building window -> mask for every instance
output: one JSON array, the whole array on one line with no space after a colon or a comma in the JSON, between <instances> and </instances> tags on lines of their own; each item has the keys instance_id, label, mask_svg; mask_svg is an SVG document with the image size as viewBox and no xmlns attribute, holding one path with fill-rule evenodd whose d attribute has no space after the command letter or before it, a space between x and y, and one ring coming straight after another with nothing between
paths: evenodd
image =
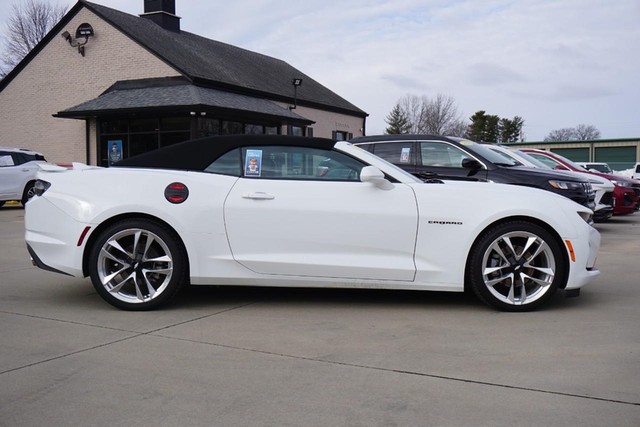
<instances>
[{"instance_id":1,"label":"building window","mask_svg":"<svg viewBox=\"0 0 640 427\"><path fill-rule=\"evenodd\" d=\"M104 120L99 122L99 147L97 163L101 166L107 166L109 162L109 149L115 144L122 147L121 157L126 158L186 140L191 139L191 119L187 117L169 117L165 118L147 118Z\"/></svg>"},{"instance_id":2,"label":"building window","mask_svg":"<svg viewBox=\"0 0 640 427\"><path fill-rule=\"evenodd\" d=\"M334 141L345 141L349 140L353 138L353 134L345 131L337 131L337 130L332 132L332 137Z\"/></svg>"}]
</instances>

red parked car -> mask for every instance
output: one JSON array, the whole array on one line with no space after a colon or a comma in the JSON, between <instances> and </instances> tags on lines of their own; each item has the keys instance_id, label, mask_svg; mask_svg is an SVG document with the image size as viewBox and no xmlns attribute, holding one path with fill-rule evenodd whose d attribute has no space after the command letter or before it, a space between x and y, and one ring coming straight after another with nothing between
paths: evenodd
<instances>
[{"instance_id":1,"label":"red parked car","mask_svg":"<svg viewBox=\"0 0 640 427\"><path fill-rule=\"evenodd\" d=\"M613 192L614 200L614 215L624 215L632 213L640 209L640 181L632 179L619 175L615 175L597 172L593 172L584 168L570 160L564 157L546 150L524 148L520 150L525 152L548 165L557 170L565 170L586 172L606 178L616 185Z\"/></svg>"}]
</instances>

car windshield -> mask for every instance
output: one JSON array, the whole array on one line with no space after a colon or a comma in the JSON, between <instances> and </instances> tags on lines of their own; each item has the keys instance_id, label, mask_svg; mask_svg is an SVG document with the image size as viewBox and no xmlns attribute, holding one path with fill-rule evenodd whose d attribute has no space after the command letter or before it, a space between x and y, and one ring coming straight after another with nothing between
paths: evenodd
<instances>
[{"instance_id":1,"label":"car windshield","mask_svg":"<svg viewBox=\"0 0 640 427\"><path fill-rule=\"evenodd\" d=\"M509 167L518 166L522 165L514 159L498 153L483 145L466 139L458 138L451 138L472 152L481 156L492 163L498 166L504 166Z\"/></svg>"},{"instance_id":2,"label":"car windshield","mask_svg":"<svg viewBox=\"0 0 640 427\"><path fill-rule=\"evenodd\" d=\"M589 172L587 169L581 166L565 157L555 153L553 153L553 156L557 157L559 159L570 166L570 167L574 168L579 171L584 171Z\"/></svg>"},{"instance_id":3,"label":"car windshield","mask_svg":"<svg viewBox=\"0 0 640 427\"><path fill-rule=\"evenodd\" d=\"M595 170L603 173L607 173L608 174L613 173L609 166L605 164L587 164L583 166L590 170Z\"/></svg>"},{"instance_id":4,"label":"car windshield","mask_svg":"<svg viewBox=\"0 0 640 427\"><path fill-rule=\"evenodd\" d=\"M528 161L536 167L544 169L552 169L550 166L540 161L527 153L520 150L516 150L517 155Z\"/></svg>"}]
</instances>

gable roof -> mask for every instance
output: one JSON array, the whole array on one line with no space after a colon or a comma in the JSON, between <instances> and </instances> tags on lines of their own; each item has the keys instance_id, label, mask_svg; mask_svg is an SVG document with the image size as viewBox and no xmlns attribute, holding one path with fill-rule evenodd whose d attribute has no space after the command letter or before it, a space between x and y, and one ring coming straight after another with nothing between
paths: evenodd
<instances>
[{"instance_id":1,"label":"gable roof","mask_svg":"<svg viewBox=\"0 0 640 427\"><path fill-rule=\"evenodd\" d=\"M79 0L67 14L20 64L0 82L0 92L23 67L84 7L96 14L183 75L196 85L220 89L263 98L293 103L293 87L291 82L292 78L303 78L303 84L297 88L297 103L302 105L364 117L368 114L308 76L284 61L184 31L175 32L167 30L148 19L136 16L83 0Z\"/></svg>"}]
</instances>

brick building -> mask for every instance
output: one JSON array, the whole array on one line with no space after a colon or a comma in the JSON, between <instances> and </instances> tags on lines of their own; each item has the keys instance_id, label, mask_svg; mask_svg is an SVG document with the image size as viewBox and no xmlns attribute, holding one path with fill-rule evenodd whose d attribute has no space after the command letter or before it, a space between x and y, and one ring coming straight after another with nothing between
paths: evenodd
<instances>
[{"instance_id":1,"label":"brick building","mask_svg":"<svg viewBox=\"0 0 640 427\"><path fill-rule=\"evenodd\" d=\"M50 161L62 162L77 161L106 166L108 148L117 141L126 157L195 137L219 134L288 134L342 139L364 135L367 113L320 84L304 73L281 60L180 30L180 19L175 12L175 0L144 0L144 14L135 16L86 1L80 0L22 62L0 82L0 145L30 148L44 153Z\"/></svg>"}]
</instances>

